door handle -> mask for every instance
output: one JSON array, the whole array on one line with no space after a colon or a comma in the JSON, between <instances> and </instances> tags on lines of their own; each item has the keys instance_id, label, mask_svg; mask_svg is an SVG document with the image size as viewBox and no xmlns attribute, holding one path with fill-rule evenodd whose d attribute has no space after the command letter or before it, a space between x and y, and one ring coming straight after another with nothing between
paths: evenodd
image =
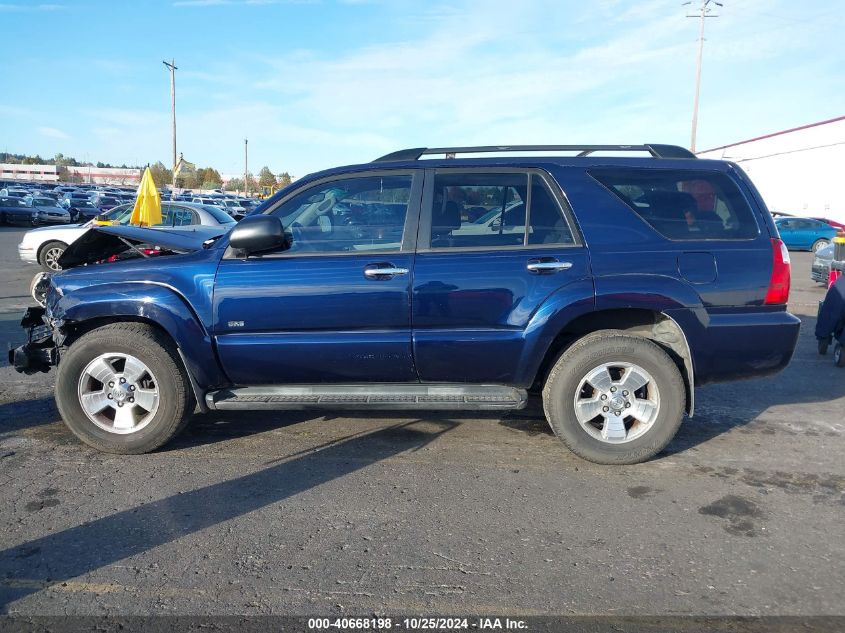
<instances>
[{"instance_id":1,"label":"door handle","mask_svg":"<svg viewBox=\"0 0 845 633\"><path fill-rule=\"evenodd\" d=\"M530 260L526 267L531 272L541 273L546 272L556 272L560 270L566 270L571 268L573 264L570 262L563 262L556 260Z\"/></svg>"},{"instance_id":2,"label":"door handle","mask_svg":"<svg viewBox=\"0 0 845 633\"><path fill-rule=\"evenodd\" d=\"M382 265L374 264L364 268L364 275L369 279L378 279L386 277L391 277L408 274L409 269L400 267L396 267L390 264Z\"/></svg>"}]
</instances>

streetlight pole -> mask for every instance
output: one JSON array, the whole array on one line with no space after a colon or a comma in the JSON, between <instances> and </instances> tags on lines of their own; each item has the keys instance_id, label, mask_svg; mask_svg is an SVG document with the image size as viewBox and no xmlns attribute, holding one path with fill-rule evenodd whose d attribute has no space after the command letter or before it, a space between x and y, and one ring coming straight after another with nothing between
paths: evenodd
<instances>
[{"instance_id":1,"label":"streetlight pole","mask_svg":"<svg viewBox=\"0 0 845 633\"><path fill-rule=\"evenodd\" d=\"M244 138L245 150L244 176L245 195L249 196L248 195L249 191L248 172L248 139Z\"/></svg>"},{"instance_id":2,"label":"streetlight pole","mask_svg":"<svg viewBox=\"0 0 845 633\"><path fill-rule=\"evenodd\" d=\"M176 184L177 153L176 138L176 125L175 92L175 71L177 68L175 65L175 60L172 59L171 62L163 61L162 63L169 69L170 73L171 106L172 114L172 190L175 190Z\"/></svg>"},{"instance_id":3,"label":"streetlight pole","mask_svg":"<svg viewBox=\"0 0 845 633\"><path fill-rule=\"evenodd\" d=\"M712 2L722 8L722 3L711 0L701 0L698 15L688 15L685 17L698 17L700 21L699 30L698 48L695 85L692 121L691 138L690 150L695 153L698 118L700 91L704 38L705 19L709 17L719 17L716 15L709 15L710 9L708 5ZM691 2L686 2L685 5L691 4Z\"/></svg>"}]
</instances>

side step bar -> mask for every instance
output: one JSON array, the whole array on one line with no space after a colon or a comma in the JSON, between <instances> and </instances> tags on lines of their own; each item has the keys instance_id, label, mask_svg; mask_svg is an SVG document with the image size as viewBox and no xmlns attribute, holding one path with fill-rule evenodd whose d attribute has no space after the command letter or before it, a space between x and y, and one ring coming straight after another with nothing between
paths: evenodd
<instances>
[{"instance_id":1,"label":"side step bar","mask_svg":"<svg viewBox=\"0 0 845 633\"><path fill-rule=\"evenodd\" d=\"M527 394L526 390L500 385L396 384L264 386L234 387L207 393L205 399L208 408L214 410L296 410L316 408L343 409L374 409L391 410L404 409L445 410L502 410L523 409L526 404Z\"/></svg>"}]
</instances>

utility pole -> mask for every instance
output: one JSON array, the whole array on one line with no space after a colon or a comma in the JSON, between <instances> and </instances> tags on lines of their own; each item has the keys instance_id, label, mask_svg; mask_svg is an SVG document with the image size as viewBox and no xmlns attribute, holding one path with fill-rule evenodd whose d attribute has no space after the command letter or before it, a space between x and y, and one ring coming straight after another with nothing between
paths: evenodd
<instances>
[{"instance_id":1,"label":"utility pole","mask_svg":"<svg viewBox=\"0 0 845 633\"><path fill-rule=\"evenodd\" d=\"M175 190L176 184L177 153L176 138L175 81L175 72L177 68L175 65L175 60L172 59L171 62L163 61L162 63L169 69L170 73L171 106L172 114L172 191Z\"/></svg>"},{"instance_id":2,"label":"utility pole","mask_svg":"<svg viewBox=\"0 0 845 633\"><path fill-rule=\"evenodd\" d=\"M700 5L698 14L688 15L685 17L700 18L697 61L693 110L690 151L695 152L699 104L704 38L705 19L711 17L717 17L719 16L710 14L711 8L708 6L712 3L722 8L723 4L714 0L700 0ZM692 2L687 2L683 5L690 5Z\"/></svg>"},{"instance_id":3,"label":"utility pole","mask_svg":"<svg viewBox=\"0 0 845 633\"><path fill-rule=\"evenodd\" d=\"M245 195L249 196L248 195L249 191L248 172L248 139L244 138L245 148L245 152L244 175L244 179Z\"/></svg>"}]
</instances>

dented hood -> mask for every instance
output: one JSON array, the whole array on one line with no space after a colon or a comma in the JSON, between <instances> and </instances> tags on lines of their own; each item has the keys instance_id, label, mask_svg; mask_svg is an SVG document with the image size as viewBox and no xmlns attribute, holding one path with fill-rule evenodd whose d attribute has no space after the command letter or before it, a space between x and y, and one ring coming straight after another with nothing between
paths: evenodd
<instances>
[{"instance_id":1,"label":"dented hood","mask_svg":"<svg viewBox=\"0 0 845 633\"><path fill-rule=\"evenodd\" d=\"M171 253L187 253L200 250L205 242L223 235L229 227L196 225L181 227L94 226L68 246L58 261L63 270L86 264L97 262L133 249L133 247L155 248Z\"/></svg>"}]
</instances>

